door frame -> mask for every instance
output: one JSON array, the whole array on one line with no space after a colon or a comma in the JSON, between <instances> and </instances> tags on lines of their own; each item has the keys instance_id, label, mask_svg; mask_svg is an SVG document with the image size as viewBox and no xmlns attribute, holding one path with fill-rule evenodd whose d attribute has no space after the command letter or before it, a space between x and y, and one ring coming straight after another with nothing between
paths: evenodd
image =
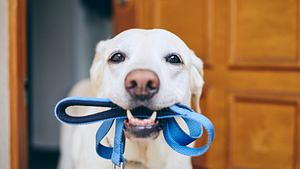
<instances>
[{"instance_id":1,"label":"door frame","mask_svg":"<svg viewBox=\"0 0 300 169\"><path fill-rule=\"evenodd\" d=\"M27 66L27 41L26 37L27 29L27 0L7 0L8 4L8 42L9 64L9 95L10 123L10 169L28 169L28 128L27 121L26 94L25 83L26 85Z\"/></svg>"}]
</instances>

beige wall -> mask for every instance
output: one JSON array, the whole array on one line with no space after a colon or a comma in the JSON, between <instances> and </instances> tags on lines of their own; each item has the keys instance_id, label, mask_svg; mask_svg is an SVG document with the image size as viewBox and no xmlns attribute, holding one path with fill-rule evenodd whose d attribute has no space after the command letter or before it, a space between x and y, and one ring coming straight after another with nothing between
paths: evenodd
<instances>
[{"instance_id":1,"label":"beige wall","mask_svg":"<svg viewBox=\"0 0 300 169\"><path fill-rule=\"evenodd\" d=\"M3 169L10 169L9 162L9 110L8 79L8 32L7 25L8 27L7 13L8 7L7 0L0 0L0 55L0 146L0 168Z\"/></svg>"}]
</instances>

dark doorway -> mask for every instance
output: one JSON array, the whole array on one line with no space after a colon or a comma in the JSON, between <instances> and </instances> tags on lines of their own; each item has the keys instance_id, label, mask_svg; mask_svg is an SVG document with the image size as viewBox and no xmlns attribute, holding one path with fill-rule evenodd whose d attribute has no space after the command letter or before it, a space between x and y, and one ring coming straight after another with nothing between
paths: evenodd
<instances>
[{"instance_id":1,"label":"dark doorway","mask_svg":"<svg viewBox=\"0 0 300 169\"><path fill-rule=\"evenodd\" d=\"M56 168L59 156L59 137L60 123L54 118L53 109L57 101L62 98L67 96L70 89L77 81L88 77L89 68L93 58L96 44L99 40L106 39L111 36L111 4L110 0L87 0L83 1L77 0L54 0L48 1L32 0L28 0L28 83L29 131L29 149L30 169L52 169Z\"/></svg>"}]
</instances>

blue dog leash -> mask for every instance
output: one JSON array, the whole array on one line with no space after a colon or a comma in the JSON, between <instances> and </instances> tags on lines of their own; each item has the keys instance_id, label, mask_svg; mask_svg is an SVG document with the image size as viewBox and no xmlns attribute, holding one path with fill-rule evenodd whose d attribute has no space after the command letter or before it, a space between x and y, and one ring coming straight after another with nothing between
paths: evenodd
<instances>
[{"instance_id":1,"label":"blue dog leash","mask_svg":"<svg viewBox=\"0 0 300 169\"><path fill-rule=\"evenodd\" d=\"M88 124L103 121L96 134L96 151L99 156L103 158L112 160L114 168L116 166L123 167L126 161L123 155L125 146L124 125L124 121L127 117L126 111L112 102L110 99L102 98L69 97L58 102L55 108L55 116L62 122L70 124ZM195 112L187 106L180 104L176 104L167 108L157 111L157 118L161 123L164 137L168 145L177 152L189 156L199 156L205 153L209 149L214 137L214 128L210 120L203 115ZM79 117L77 116L71 116L66 113L66 108L71 106L83 106L104 107L111 108L111 109L93 114ZM102 144L101 141L110 130L114 122L116 122L115 127L115 135L113 147L108 147ZM202 136L203 132L203 128L207 131L208 139L206 144L197 148L186 146ZM174 118L177 117L181 117L184 121L189 129L189 133L184 132ZM149 117L149 113L143 112L134 113L134 116L142 118Z\"/></svg>"}]
</instances>

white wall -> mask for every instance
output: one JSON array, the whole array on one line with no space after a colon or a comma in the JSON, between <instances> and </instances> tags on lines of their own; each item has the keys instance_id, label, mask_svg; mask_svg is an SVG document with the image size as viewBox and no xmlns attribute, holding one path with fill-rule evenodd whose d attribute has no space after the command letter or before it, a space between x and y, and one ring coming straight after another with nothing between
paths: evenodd
<instances>
[{"instance_id":1,"label":"white wall","mask_svg":"<svg viewBox=\"0 0 300 169\"><path fill-rule=\"evenodd\" d=\"M1 0L0 3L0 24L1 22L0 29L0 146L0 168L3 169L10 169L9 154L9 103L8 82L8 27L7 13L8 5L8 1L6 0Z\"/></svg>"}]
</instances>

